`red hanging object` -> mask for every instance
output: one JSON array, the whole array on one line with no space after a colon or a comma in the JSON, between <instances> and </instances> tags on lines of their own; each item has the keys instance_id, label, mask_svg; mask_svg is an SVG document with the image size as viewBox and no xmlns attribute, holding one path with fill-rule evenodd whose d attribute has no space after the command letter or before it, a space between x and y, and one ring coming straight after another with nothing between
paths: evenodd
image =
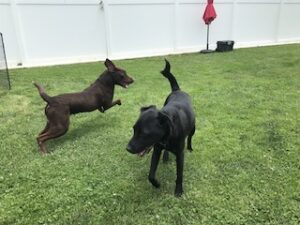
<instances>
[{"instance_id":1,"label":"red hanging object","mask_svg":"<svg viewBox=\"0 0 300 225\"><path fill-rule=\"evenodd\" d=\"M203 17L202 17L205 23L205 24L209 25L217 16L217 15L214 8L213 4L213 0L208 0L207 3L207 5L204 12Z\"/></svg>"}]
</instances>

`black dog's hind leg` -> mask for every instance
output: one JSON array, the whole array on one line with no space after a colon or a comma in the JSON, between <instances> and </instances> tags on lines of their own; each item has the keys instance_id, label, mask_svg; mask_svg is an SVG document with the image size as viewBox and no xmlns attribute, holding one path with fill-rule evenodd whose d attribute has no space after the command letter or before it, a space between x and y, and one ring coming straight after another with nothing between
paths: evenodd
<instances>
[{"instance_id":1,"label":"black dog's hind leg","mask_svg":"<svg viewBox=\"0 0 300 225\"><path fill-rule=\"evenodd\" d=\"M183 179L183 171L184 157L184 153L183 149L177 154L176 155L176 167L177 175L175 191L175 196L180 198L183 193L183 189L182 185Z\"/></svg>"},{"instance_id":2,"label":"black dog's hind leg","mask_svg":"<svg viewBox=\"0 0 300 225\"><path fill-rule=\"evenodd\" d=\"M193 151L192 144L192 138L195 132L195 125L192 130L188 136L187 144L187 148L188 150Z\"/></svg>"},{"instance_id":3,"label":"black dog's hind leg","mask_svg":"<svg viewBox=\"0 0 300 225\"><path fill-rule=\"evenodd\" d=\"M150 170L149 174L148 179L154 187L158 188L160 187L160 183L155 179L155 175L159 161L162 150L161 146L155 144L152 156Z\"/></svg>"},{"instance_id":4,"label":"black dog's hind leg","mask_svg":"<svg viewBox=\"0 0 300 225\"><path fill-rule=\"evenodd\" d=\"M163 163L166 163L169 159L169 153L166 149L163 154Z\"/></svg>"}]
</instances>

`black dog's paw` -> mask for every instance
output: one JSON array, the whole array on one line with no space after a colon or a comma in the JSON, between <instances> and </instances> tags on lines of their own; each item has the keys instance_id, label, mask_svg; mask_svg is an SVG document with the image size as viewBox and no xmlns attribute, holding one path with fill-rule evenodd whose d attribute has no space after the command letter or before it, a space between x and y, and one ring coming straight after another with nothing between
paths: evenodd
<instances>
[{"instance_id":1,"label":"black dog's paw","mask_svg":"<svg viewBox=\"0 0 300 225\"><path fill-rule=\"evenodd\" d=\"M187 149L191 152L193 151L193 149L190 145Z\"/></svg>"},{"instance_id":2,"label":"black dog's paw","mask_svg":"<svg viewBox=\"0 0 300 225\"><path fill-rule=\"evenodd\" d=\"M191 141L188 141L187 146L187 148L191 153L193 150L192 146Z\"/></svg>"},{"instance_id":3,"label":"black dog's paw","mask_svg":"<svg viewBox=\"0 0 300 225\"><path fill-rule=\"evenodd\" d=\"M183 192L175 192L175 197L179 198L180 197L182 196Z\"/></svg>"},{"instance_id":4,"label":"black dog's paw","mask_svg":"<svg viewBox=\"0 0 300 225\"><path fill-rule=\"evenodd\" d=\"M151 178L149 178L150 183L155 187L158 188L160 187L160 183L155 179Z\"/></svg>"},{"instance_id":5,"label":"black dog's paw","mask_svg":"<svg viewBox=\"0 0 300 225\"><path fill-rule=\"evenodd\" d=\"M177 190L177 189L176 187L175 194L174 193L175 197L181 197L183 193L183 192L182 188Z\"/></svg>"},{"instance_id":6,"label":"black dog's paw","mask_svg":"<svg viewBox=\"0 0 300 225\"><path fill-rule=\"evenodd\" d=\"M178 183L177 185L176 183L175 192L175 196L177 197L181 197L183 193L182 183Z\"/></svg>"}]
</instances>

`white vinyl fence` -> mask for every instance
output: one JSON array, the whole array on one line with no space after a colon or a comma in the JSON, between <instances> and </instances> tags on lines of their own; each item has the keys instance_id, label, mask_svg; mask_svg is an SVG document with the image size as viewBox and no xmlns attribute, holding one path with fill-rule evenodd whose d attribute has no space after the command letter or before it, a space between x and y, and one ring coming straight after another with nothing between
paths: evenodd
<instances>
[{"instance_id":1,"label":"white vinyl fence","mask_svg":"<svg viewBox=\"0 0 300 225\"><path fill-rule=\"evenodd\" d=\"M196 52L204 48L206 44L206 26L201 19L207 0L56 0L0 0L0 30L3 34L6 47L8 62L11 67L21 64L25 66L34 66L102 60L106 58L117 59L180 53L187 52ZM300 42L300 0L215 0L215 7L218 17L210 26L210 48L215 49L217 40L234 40L236 43L235 47L245 47Z\"/></svg>"}]
</instances>

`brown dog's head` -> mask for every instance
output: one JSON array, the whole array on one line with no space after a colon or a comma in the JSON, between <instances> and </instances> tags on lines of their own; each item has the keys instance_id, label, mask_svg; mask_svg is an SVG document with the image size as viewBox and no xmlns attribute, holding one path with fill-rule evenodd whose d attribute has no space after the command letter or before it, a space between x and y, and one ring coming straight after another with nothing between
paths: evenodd
<instances>
[{"instance_id":1,"label":"brown dog's head","mask_svg":"<svg viewBox=\"0 0 300 225\"><path fill-rule=\"evenodd\" d=\"M129 76L127 74L125 70L118 68L113 64L113 62L108 59L106 59L105 63L104 63L107 69L108 73L112 76L114 83L115 84L122 86L123 88L127 88L130 84L134 82L134 80Z\"/></svg>"}]
</instances>

